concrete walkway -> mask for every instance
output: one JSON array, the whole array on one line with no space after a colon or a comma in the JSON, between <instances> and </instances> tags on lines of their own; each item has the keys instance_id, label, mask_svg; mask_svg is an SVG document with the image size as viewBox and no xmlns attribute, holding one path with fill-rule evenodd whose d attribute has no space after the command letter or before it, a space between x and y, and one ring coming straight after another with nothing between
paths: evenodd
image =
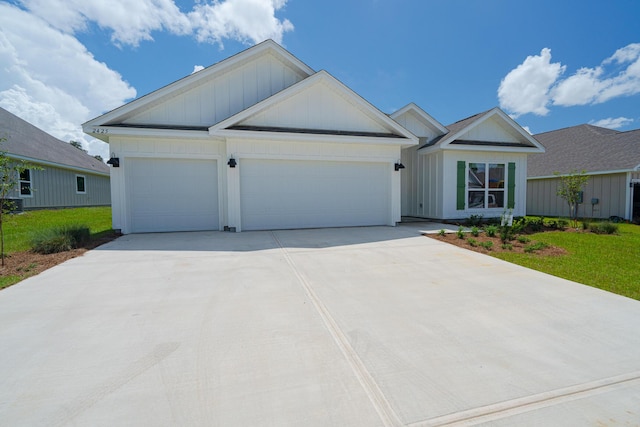
<instances>
[{"instance_id":1,"label":"concrete walkway","mask_svg":"<svg viewBox=\"0 0 640 427\"><path fill-rule=\"evenodd\" d=\"M129 235L0 292L0 426L435 426L446 425L539 426L640 425L640 302L536 272L420 236L421 223L386 227L234 233L190 233Z\"/></svg>"}]
</instances>

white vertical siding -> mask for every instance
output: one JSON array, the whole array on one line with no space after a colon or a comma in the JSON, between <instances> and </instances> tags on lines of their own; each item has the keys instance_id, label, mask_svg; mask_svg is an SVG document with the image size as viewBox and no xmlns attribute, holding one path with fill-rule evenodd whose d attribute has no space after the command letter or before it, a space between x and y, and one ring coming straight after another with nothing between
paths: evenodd
<instances>
[{"instance_id":1,"label":"white vertical siding","mask_svg":"<svg viewBox=\"0 0 640 427\"><path fill-rule=\"evenodd\" d=\"M442 218L443 202L442 182L443 178L442 160L443 156L442 152L431 153L424 155L417 153L417 146L402 150L402 161L406 168L402 173L402 215L426 218Z\"/></svg>"},{"instance_id":2,"label":"white vertical siding","mask_svg":"<svg viewBox=\"0 0 640 427\"><path fill-rule=\"evenodd\" d=\"M123 121L127 124L150 124L200 126L211 126L302 80L307 76L282 63L278 58L270 54L266 54L256 57L235 69L213 76L207 82L202 82L197 86L139 114Z\"/></svg>"},{"instance_id":3,"label":"white vertical siding","mask_svg":"<svg viewBox=\"0 0 640 427\"><path fill-rule=\"evenodd\" d=\"M522 138L512 127L506 127L501 119L493 117L483 122L481 125L472 128L466 133L457 138L461 140L489 141L494 142L521 142Z\"/></svg>"}]
</instances>

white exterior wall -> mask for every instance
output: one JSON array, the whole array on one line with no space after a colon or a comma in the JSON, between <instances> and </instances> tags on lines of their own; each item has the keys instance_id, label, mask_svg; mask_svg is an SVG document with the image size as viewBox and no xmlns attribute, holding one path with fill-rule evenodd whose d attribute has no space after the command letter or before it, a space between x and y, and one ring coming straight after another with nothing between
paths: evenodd
<instances>
[{"instance_id":1,"label":"white exterior wall","mask_svg":"<svg viewBox=\"0 0 640 427\"><path fill-rule=\"evenodd\" d=\"M401 192L400 172L394 172L393 164L400 158L400 146L319 142L263 140L237 139L229 138L226 145L229 156L233 156L238 161L238 166L234 170L225 165L224 169L228 174L227 180L228 206L228 226L235 227L237 232L242 230L241 218L240 187L240 171L243 159L310 160L325 161L374 162L387 163L389 172L389 183L391 191L391 200L388 225L394 226L401 218L400 206Z\"/></svg>"},{"instance_id":2,"label":"white exterior wall","mask_svg":"<svg viewBox=\"0 0 640 427\"><path fill-rule=\"evenodd\" d=\"M402 150L402 163L406 166L402 173L402 216L409 216L427 218L442 218L443 198L442 184L443 178L442 162L443 152L437 152L424 155L417 153L417 146Z\"/></svg>"},{"instance_id":3,"label":"white exterior wall","mask_svg":"<svg viewBox=\"0 0 640 427\"><path fill-rule=\"evenodd\" d=\"M481 125L473 127L466 133L458 138L464 140L499 142L517 142L522 138L514 128L505 126L503 121L498 119L496 116L483 121Z\"/></svg>"},{"instance_id":4,"label":"white exterior wall","mask_svg":"<svg viewBox=\"0 0 640 427\"><path fill-rule=\"evenodd\" d=\"M194 126L211 126L243 110L300 81L307 76L285 64L276 57L270 54L263 54L244 64L212 77L209 81L203 83L162 103L124 121L125 124L152 124Z\"/></svg>"},{"instance_id":5,"label":"white exterior wall","mask_svg":"<svg viewBox=\"0 0 640 427\"><path fill-rule=\"evenodd\" d=\"M515 203L513 211L513 216L524 216L526 212L526 198L527 154L499 152L483 152L450 150L444 152L443 161L443 207L441 219L456 219L467 218L473 215L481 215L485 218L498 217L506 210L506 194L505 198L505 208L485 209L470 209L458 210L456 208L457 174L457 161L465 161L468 167L468 163L502 163L506 165L513 161L516 165L515 175L516 179L515 188ZM507 192L508 183L504 189Z\"/></svg>"},{"instance_id":6,"label":"white exterior wall","mask_svg":"<svg viewBox=\"0 0 640 427\"><path fill-rule=\"evenodd\" d=\"M131 209L127 204L127 196L125 182L128 160L135 158L194 159L210 159L218 161L218 175L219 213L221 226L226 222L226 212L224 208L226 196L226 152L224 142L210 139L195 139L191 140L179 139L147 138L119 137L110 137L110 151L120 158L120 167L111 169L112 219L112 228L121 230L125 234L131 232L131 225L127 213ZM170 204L171 194L167 194L167 200Z\"/></svg>"}]
</instances>

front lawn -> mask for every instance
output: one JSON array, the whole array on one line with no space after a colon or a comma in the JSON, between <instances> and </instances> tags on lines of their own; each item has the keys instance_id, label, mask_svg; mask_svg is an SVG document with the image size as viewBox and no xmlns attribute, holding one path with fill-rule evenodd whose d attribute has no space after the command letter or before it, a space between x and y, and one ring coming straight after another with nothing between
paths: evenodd
<instances>
[{"instance_id":1,"label":"front lawn","mask_svg":"<svg viewBox=\"0 0 640 427\"><path fill-rule=\"evenodd\" d=\"M492 256L523 266L598 288L635 299L640 300L640 226L631 224L619 224L619 234L608 235L584 232L557 231L532 234L528 236L533 240L547 243L552 246L565 249L568 254L556 256L541 256L537 254L503 252L499 253L492 253Z\"/></svg>"},{"instance_id":2,"label":"front lawn","mask_svg":"<svg viewBox=\"0 0 640 427\"><path fill-rule=\"evenodd\" d=\"M80 225L89 227L92 241L88 244L89 248L111 239L115 236L111 228L111 207L94 207L90 208L82 208L32 211L4 216L5 257L5 267L0 269L0 290L68 259L82 254L87 248L82 248L58 254L42 255L31 252L31 243L34 237L53 229L65 226Z\"/></svg>"}]
</instances>

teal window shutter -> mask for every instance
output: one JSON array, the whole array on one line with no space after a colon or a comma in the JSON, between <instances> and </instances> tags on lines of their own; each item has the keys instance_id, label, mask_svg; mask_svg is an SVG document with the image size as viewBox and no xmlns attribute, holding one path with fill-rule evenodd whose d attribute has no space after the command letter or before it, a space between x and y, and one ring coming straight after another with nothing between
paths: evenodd
<instances>
[{"instance_id":1,"label":"teal window shutter","mask_svg":"<svg viewBox=\"0 0 640 427\"><path fill-rule=\"evenodd\" d=\"M466 166L465 161L458 161L457 164L457 210L465 210L465 205L466 175Z\"/></svg>"},{"instance_id":2,"label":"teal window shutter","mask_svg":"<svg viewBox=\"0 0 640 427\"><path fill-rule=\"evenodd\" d=\"M507 178L508 182L507 195L507 208L512 210L515 206L515 171L516 165L513 161L508 164L508 174Z\"/></svg>"}]
</instances>

